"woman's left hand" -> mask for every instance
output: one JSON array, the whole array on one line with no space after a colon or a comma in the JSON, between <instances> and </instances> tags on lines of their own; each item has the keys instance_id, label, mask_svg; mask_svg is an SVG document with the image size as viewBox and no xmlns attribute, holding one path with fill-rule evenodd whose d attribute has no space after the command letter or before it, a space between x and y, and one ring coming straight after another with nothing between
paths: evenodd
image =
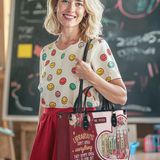
<instances>
[{"instance_id":1,"label":"woman's left hand","mask_svg":"<svg viewBox=\"0 0 160 160\"><path fill-rule=\"evenodd\" d=\"M86 80L91 78L91 74L93 71L91 67L90 63L82 61L81 59L77 58L75 59L77 63L76 64L76 73L77 77L79 77L81 79L85 79Z\"/></svg>"}]
</instances>

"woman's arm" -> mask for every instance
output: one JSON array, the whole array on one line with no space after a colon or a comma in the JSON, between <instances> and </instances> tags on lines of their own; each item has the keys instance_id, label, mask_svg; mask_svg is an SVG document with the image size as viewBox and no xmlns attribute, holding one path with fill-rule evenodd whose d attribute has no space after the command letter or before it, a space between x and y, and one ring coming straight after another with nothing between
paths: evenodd
<instances>
[{"instance_id":1,"label":"woman's arm","mask_svg":"<svg viewBox=\"0 0 160 160\"><path fill-rule=\"evenodd\" d=\"M112 102L116 104L119 104L124 105L126 103L127 99L127 94L125 86L121 78L112 80L109 82L106 81L99 76L93 71L93 73L90 73L90 77L89 75L87 81L93 85L105 98Z\"/></svg>"},{"instance_id":2,"label":"woman's arm","mask_svg":"<svg viewBox=\"0 0 160 160\"><path fill-rule=\"evenodd\" d=\"M41 101L39 107L38 122L38 126L39 125L40 120L44 110L44 108L41 104Z\"/></svg>"},{"instance_id":3,"label":"woman's arm","mask_svg":"<svg viewBox=\"0 0 160 160\"><path fill-rule=\"evenodd\" d=\"M94 86L105 98L112 102L116 104L119 104L124 105L126 103L127 99L127 93L126 88L123 82L120 78L112 80L109 82L106 81L96 74L91 68L90 64L81 60L78 58L76 58L77 63L76 64L76 74L80 79L84 79L86 80Z\"/></svg>"}]
</instances>

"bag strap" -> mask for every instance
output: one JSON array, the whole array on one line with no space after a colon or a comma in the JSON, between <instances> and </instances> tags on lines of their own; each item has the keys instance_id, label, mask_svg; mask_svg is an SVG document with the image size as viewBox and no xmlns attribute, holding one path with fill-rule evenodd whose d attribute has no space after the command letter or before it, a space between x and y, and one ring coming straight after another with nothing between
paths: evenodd
<instances>
[{"instance_id":1,"label":"bag strap","mask_svg":"<svg viewBox=\"0 0 160 160\"><path fill-rule=\"evenodd\" d=\"M86 102L87 96L86 96L90 88L94 87L92 86L90 86L86 88L83 90L82 91L83 87L83 79L80 80L79 94L76 100L73 108L73 112L76 113L80 113L78 112L82 113L82 95L84 92L85 90L86 92L84 103L84 111L86 115L87 113L86 106ZM111 111L115 111L115 108L112 102L108 101L105 97L104 99L104 96L99 93L99 97L101 97L102 103L102 109L100 110ZM89 46L92 40L91 40L86 44L83 57L83 61L86 62L87 55Z\"/></svg>"},{"instance_id":2,"label":"bag strap","mask_svg":"<svg viewBox=\"0 0 160 160\"><path fill-rule=\"evenodd\" d=\"M74 105L73 112L76 113L77 112L78 114L79 110L80 107L80 113L82 113L82 95L83 83L83 79L81 79L80 82L79 93L78 98L79 96L78 101L77 107L75 106ZM86 62L87 55L89 46L92 40L91 40L86 44L83 56L83 61Z\"/></svg>"}]
</instances>

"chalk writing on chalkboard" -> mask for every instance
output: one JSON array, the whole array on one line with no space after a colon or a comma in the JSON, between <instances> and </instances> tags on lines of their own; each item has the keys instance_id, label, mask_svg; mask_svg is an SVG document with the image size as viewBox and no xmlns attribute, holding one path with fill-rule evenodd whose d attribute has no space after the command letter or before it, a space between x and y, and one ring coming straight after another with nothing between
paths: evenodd
<instances>
[{"instance_id":1,"label":"chalk writing on chalkboard","mask_svg":"<svg viewBox=\"0 0 160 160\"><path fill-rule=\"evenodd\" d=\"M138 54L142 54L147 56L148 55L155 55L156 51L155 42L156 44L160 43L160 31L151 31L153 32L145 33L143 36L139 35L132 37L124 37L126 38L121 37L117 37L116 40L118 43L115 45L118 47L126 47L128 48L124 48L117 51L117 55L121 58L124 58L126 60L133 61L137 55ZM143 49L138 47L137 46L142 43L145 43L148 48ZM153 44L153 45L154 46L150 47L147 45L148 43L149 45L150 46ZM135 47L132 47L133 46Z\"/></svg>"},{"instance_id":2,"label":"chalk writing on chalkboard","mask_svg":"<svg viewBox=\"0 0 160 160\"><path fill-rule=\"evenodd\" d=\"M46 2L45 0L41 1L33 0L22 0L20 8L20 19L28 23L40 23L42 22L44 17L46 14L46 10L45 5L46 7Z\"/></svg>"},{"instance_id":3,"label":"chalk writing on chalkboard","mask_svg":"<svg viewBox=\"0 0 160 160\"><path fill-rule=\"evenodd\" d=\"M33 34L35 27L33 26L19 26L18 29L19 34L18 37L19 40L28 39L32 39L33 38Z\"/></svg>"}]
</instances>

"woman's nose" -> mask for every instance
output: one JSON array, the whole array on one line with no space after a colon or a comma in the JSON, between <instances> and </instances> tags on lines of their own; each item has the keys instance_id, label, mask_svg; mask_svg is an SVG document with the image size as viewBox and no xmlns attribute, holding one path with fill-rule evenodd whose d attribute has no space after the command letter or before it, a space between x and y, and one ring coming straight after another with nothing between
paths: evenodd
<instances>
[{"instance_id":1,"label":"woman's nose","mask_svg":"<svg viewBox=\"0 0 160 160\"><path fill-rule=\"evenodd\" d=\"M70 3L68 11L71 12L73 12L75 10L75 6L74 3Z\"/></svg>"}]
</instances>

